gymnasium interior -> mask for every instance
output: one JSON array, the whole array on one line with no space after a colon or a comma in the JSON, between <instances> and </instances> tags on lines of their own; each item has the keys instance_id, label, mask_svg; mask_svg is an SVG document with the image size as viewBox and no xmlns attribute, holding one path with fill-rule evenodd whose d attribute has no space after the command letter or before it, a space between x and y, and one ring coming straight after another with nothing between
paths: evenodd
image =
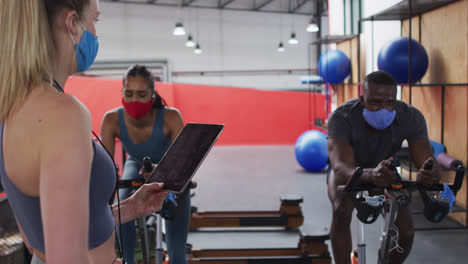
<instances>
[{"instance_id":1,"label":"gymnasium interior","mask_svg":"<svg viewBox=\"0 0 468 264\"><path fill-rule=\"evenodd\" d=\"M170 107L178 108L185 123L224 124L224 130L194 175L197 185L191 192L192 215L187 248L188 263L335 263L329 238L332 210L327 191L328 154L327 143L328 120L333 111L347 101L362 96L362 83L367 74L379 70L389 72L398 82L397 99L417 108L424 115L435 158L450 158L449 167L443 169L442 183L454 184L457 174L465 175L468 162L468 0L100 0L100 20L96 25L100 47L95 62L87 71L73 75L67 80L64 90L81 101L91 112L93 131L100 137L102 117L110 110L122 106L122 77L132 64L146 65L157 79L155 89ZM429 221L425 215L425 203L415 191L410 204L415 231L413 246L405 263L466 263L468 256L468 211L467 180L463 178L451 211L441 222ZM25 246L8 203L8 196L0 189L0 264L29 263ZM377 263L385 222L384 217L379 217L374 223L364 225L367 263ZM404 180L415 181L418 171L407 153L398 170ZM155 263L155 232L150 231L149 262L137 247L137 263ZM351 226L353 249L357 247L361 232L358 218L354 215ZM122 171L127 155L117 140L114 159Z\"/></svg>"}]
</instances>

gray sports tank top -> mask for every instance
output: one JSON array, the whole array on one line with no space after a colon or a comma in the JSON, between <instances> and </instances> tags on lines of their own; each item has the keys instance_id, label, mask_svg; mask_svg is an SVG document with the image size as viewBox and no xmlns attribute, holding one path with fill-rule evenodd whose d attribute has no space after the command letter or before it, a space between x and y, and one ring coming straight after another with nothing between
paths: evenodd
<instances>
[{"instance_id":1,"label":"gray sports tank top","mask_svg":"<svg viewBox=\"0 0 468 264\"><path fill-rule=\"evenodd\" d=\"M114 228L114 219L109 202L114 190L116 183L116 173L113 161L104 148L93 141L94 153L91 170L89 198L89 219L88 242L88 248L92 249L99 246L109 239L113 232ZM43 227L42 223L40 205L40 197L35 197L29 196L20 191L9 178L5 170L3 151L3 131L4 123L0 122L0 179L14 213L30 245L45 254ZM80 200L80 197L75 198Z\"/></svg>"}]
</instances>

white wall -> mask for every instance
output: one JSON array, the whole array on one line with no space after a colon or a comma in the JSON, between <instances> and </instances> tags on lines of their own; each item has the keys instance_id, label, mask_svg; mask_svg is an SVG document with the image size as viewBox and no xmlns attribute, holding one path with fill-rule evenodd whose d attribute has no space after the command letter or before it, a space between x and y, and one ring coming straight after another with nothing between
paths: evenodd
<instances>
[{"instance_id":1,"label":"white wall","mask_svg":"<svg viewBox=\"0 0 468 264\"><path fill-rule=\"evenodd\" d=\"M377 64L377 60L379 52L384 45L390 41L401 36L401 21L374 21L372 27L372 22L368 21L369 22L362 22L362 28L361 41L366 50L366 74L378 70ZM344 0L329 0L329 28L330 26L329 35L340 35L344 34ZM402 1L400 0L362 0L362 19L378 13ZM398 89L397 98L401 98L401 89Z\"/></svg>"},{"instance_id":2,"label":"white wall","mask_svg":"<svg viewBox=\"0 0 468 264\"><path fill-rule=\"evenodd\" d=\"M400 26L400 21L374 21L373 30L372 29L372 22L362 22L362 31L361 40L366 48L366 73L369 73L378 69L377 66L377 59L380 49L389 41L395 38L400 37L401 33ZM330 35L340 35L344 34L344 11L343 0L329 0L330 9L329 18L330 29L329 32ZM363 5L362 8L362 17L365 18L380 12L401 1L402 0L362 0ZM372 55L372 45L374 51Z\"/></svg>"},{"instance_id":3,"label":"white wall","mask_svg":"<svg viewBox=\"0 0 468 264\"><path fill-rule=\"evenodd\" d=\"M344 9L343 0L329 0L329 8L328 6L329 12L329 29L330 27L328 34L333 35L343 35L344 33Z\"/></svg>"},{"instance_id":4,"label":"white wall","mask_svg":"<svg viewBox=\"0 0 468 264\"><path fill-rule=\"evenodd\" d=\"M390 41L401 36L401 25L400 21L374 21L373 30L372 29L372 22L363 22L363 39L367 48L366 57L366 72L369 73L378 70L377 63L378 53L385 44ZM363 11L363 18L368 17L382 11L395 4L402 1L400 0L364 0ZM372 57L372 44L374 47L374 53ZM373 45L372 42L372 31L373 33Z\"/></svg>"},{"instance_id":5,"label":"white wall","mask_svg":"<svg viewBox=\"0 0 468 264\"><path fill-rule=\"evenodd\" d=\"M97 60L130 60L167 59L170 64L170 69L175 72L188 71L268 70L303 69L308 69L307 50L307 44L315 39L315 34L306 32L305 28L311 17L294 15L294 29L300 45L294 46L287 44L293 25L292 20L293 16L268 13L227 11L204 9L185 9L181 11L175 8L146 5L101 2L101 20L97 26L100 44L100 48ZM176 82L248 87L263 89L293 89L304 88L300 81L300 75L256 75L249 74L245 76L183 76L173 77L172 81ZM184 24L199 41L204 53L200 55L193 54L193 49L185 48L186 36L176 37L171 34L175 23L183 15ZM280 39L284 43L286 50L283 54L276 51ZM316 52L312 51L312 68L316 67ZM196 36L196 19L198 15L198 36Z\"/></svg>"}]
</instances>

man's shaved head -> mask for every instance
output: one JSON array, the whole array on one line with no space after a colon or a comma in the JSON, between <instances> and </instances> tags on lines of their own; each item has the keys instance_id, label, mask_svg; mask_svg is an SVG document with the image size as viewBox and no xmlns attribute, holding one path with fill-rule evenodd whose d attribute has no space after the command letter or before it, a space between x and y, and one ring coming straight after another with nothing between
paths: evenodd
<instances>
[{"instance_id":1,"label":"man's shaved head","mask_svg":"<svg viewBox=\"0 0 468 264\"><path fill-rule=\"evenodd\" d=\"M384 108L390 111L393 111L396 102L397 86L396 82L391 75L385 72L381 71L377 71L367 75L364 81L363 86L363 92L360 98L361 103L370 111L377 111Z\"/></svg>"},{"instance_id":2,"label":"man's shaved head","mask_svg":"<svg viewBox=\"0 0 468 264\"><path fill-rule=\"evenodd\" d=\"M397 84L394 78L389 74L383 71L376 71L367 75L363 83L363 93L367 93L369 88L370 87L379 86L383 85L396 90Z\"/></svg>"}]
</instances>

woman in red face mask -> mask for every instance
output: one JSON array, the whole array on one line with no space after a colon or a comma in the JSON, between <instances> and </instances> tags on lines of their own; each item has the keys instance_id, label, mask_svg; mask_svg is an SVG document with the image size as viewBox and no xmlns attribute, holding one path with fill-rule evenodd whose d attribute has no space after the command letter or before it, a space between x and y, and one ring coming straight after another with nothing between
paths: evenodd
<instances>
[{"instance_id":1,"label":"woman in red face mask","mask_svg":"<svg viewBox=\"0 0 468 264\"><path fill-rule=\"evenodd\" d=\"M168 106L158 93L154 90L155 81L151 73L145 66L133 65L129 69L123 79L122 98L123 107L111 110L104 116L101 127L102 141L113 156L115 148L115 138L119 138L125 150L130 156L125 162L122 179L144 178L139 173L142 166L144 157L151 157L152 163L158 163L184 126L182 118L178 110ZM171 264L186 264L185 250L190 214L190 195L184 195L179 203L178 215L173 219L165 221L166 225L166 242ZM134 264L134 259L136 233L134 221L121 225L124 255L128 264ZM121 189L119 193L120 199L124 199L130 195L131 189Z\"/></svg>"}]
</instances>

